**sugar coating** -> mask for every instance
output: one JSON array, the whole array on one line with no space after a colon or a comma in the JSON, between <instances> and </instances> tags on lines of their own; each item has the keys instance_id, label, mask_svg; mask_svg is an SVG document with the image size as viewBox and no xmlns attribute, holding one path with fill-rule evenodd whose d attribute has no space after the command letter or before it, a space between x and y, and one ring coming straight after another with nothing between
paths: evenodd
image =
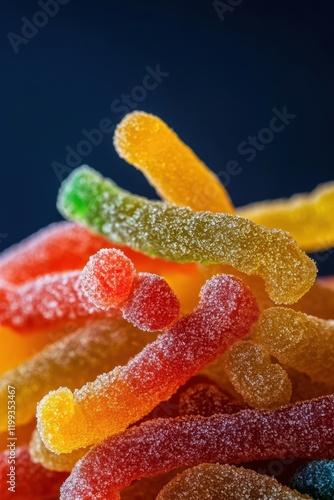
<instances>
[{"instance_id":1,"label":"sugar coating","mask_svg":"<svg viewBox=\"0 0 334 500\"><path fill-rule=\"evenodd\" d=\"M247 408L247 405L241 402L235 400L227 393L222 390L216 385L213 383L204 383L203 382L192 385L179 393L179 415L182 416L192 415L209 416L219 413L232 414Z\"/></svg>"},{"instance_id":2,"label":"sugar coating","mask_svg":"<svg viewBox=\"0 0 334 500\"><path fill-rule=\"evenodd\" d=\"M131 323L145 331L154 331L163 330L169 327L178 319L180 312L180 304L178 298L163 277L149 273L138 273L134 280L132 289L126 301L122 304L121 309L123 317Z\"/></svg>"},{"instance_id":3,"label":"sugar coating","mask_svg":"<svg viewBox=\"0 0 334 500\"><path fill-rule=\"evenodd\" d=\"M115 249L101 249L96 254L92 255L83 270L81 276L81 286L83 291L86 296L97 308L108 309L111 307L119 307L128 297L131 291L134 277L135 277L135 268L132 262L121 250Z\"/></svg>"},{"instance_id":4,"label":"sugar coating","mask_svg":"<svg viewBox=\"0 0 334 500\"><path fill-rule=\"evenodd\" d=\"M334 319L334 290L320 285L318 278L306 293L296 302L288 306L295 310L324 319ZM201 265L200 268L201 274L207 279L214 275L223 273L235 275L244 281L247 286L249 287L256 298L261 311L275 305L274 301L271 299L265 289L265 283L260 277L253 275L249 276L229 266L221 265L211 265L207 266Z\"/></svg>"},{"instance_id":5,"label":"sugar coating","mask_svg":"<svg viewBox=\"0 0 334 500\"><path fill-rule=\"evenodd\" d=\"M322 500L332 500L334 497L334 460L320 460L311 462L300 468L295 474L291 482L291 486L302 493L306 493L315 499Z\"/></svg>"},{"instance_id":6,"label":"sugar coating","mask_svg":"<svg viewBox=\"0 0 334 500\"><path fill-rule=\"evenodd\" d=\"M58 208L64 216L85 224L118 244L124 244L149 255L180 262L196 262L204 264L228 264L247 274L255 274L264 279L269 296L277 303L293 303L306 293L314 281L316 273L315 263L300 250L297 244L288 234L278 230L269 230L252 222L247 219L229 214L205 212L194 212L186 207L179 207L159 202L152 202L122 190L109 180L105 179L92 169L85 166L74 171L63 183L58 200Z\"/></svg>"},{"instance_id":7,"label":"sugar coating","mask_svg":"<svg viewBox=\"0 0 334 500\"><path fill-rule=\"evenodd\" d=\"M8 393L8 384L16 387L16 424L21 425L30 421L35 417L37 404L49 391L65 385L73 390L94 379L100 374L109 371L119 364L125 364L131 357L139 352L149 341L155 340L155 335L145 336L137 329L123 320L110 319L91 322L45 348L15 368L7 372L0 377L0 407L4 409L7 405ZM5 412L0 412L0 431L7 429L7 416Z\"/></svg>"},{"instance_id":8,"label":"sugar coating","mask_svg":"<svg viewBox=\"0 0 334 500\"><path fill-rule=\"evenodd\" d=\"M1 279L13 285L20 285L35 278L49 274L82 269L86 264L90 256L104 248L119 248L109 240L99 234L93 232L87 227L70 222L64 221L54 223L40 230L19 243L14 245L0 254L0 273ZM162 274L166 272L185 276L196 275L196 264L181 264L147 256L123 245L120 249L133 261L138 271L148 271L154 273Z\"/></svg>"},{"instance_id":9,"label":"sugar coating","mask_svg":"<svg viewBox=\"0 0 334 500\"><path fill-rule=\"evenodd\" d=\"M61 472L70 472L78 461L92 448L90 447L77 449L69 453L65 453L57 454L52 452L46 448L37 429L35 429L32 435L29 445L29 449L30 455L34 463L37 463L49 470Z\"/></svg>"},{"instance_id":10,"label":"sugar coating","mask_svg":"<svg viewBox=\"0 0 334 500\"><path fill-rule=\"evenodd\" d=\"M258 317L259 313L257 305L248 288L238 278L222 275L213 277L201 290L199 306L192 313L180 319L154 342L148 345L125 366L120 366L108 373L102 375L73 393L66 386L50 393L39 403L37 411L38 429L45 444L50 450L59 453L67 453L75 449L99 442L111 434L118 433L148 413L159 403L166 400L192 376L236 341L249 333L251 326Z\"/></svg>"},{"instance_id":11,"label":"sugar coating","mask_svg":"<svg viewBox=\"0 0 334 500\"><path fill-rule=\"evenodd\" d=\"M216 358L214 361L205 366L203 370L201 370L200 374L205 376L215 383L230 395L230 397L236 400L240 400L240 396L235 390L226 372L225 364L226 352L225 353Z\"/></svg>"},{"instance_id":12,"label":"sugar coating","mask_svg":"<svg viewBox=\"0 0 334 500\"><path fill-rule=\"evenodd\" d=\"M142 171L161 197L168 202L190 207L195 210L209 210L213 212L227 212L234 213L234 209L224 187L219 180L193 152L190 148L181 141L174 131L169 128L161 119L154 115L139 111L135 111L126 115L118 125L114 135L114 146L120 157Z\"/></svg>"},{"instance_id":13,"label":"sugar coating","mask_svg":"<svg viewBox=\"0 0 334 500\"><path fill-rule=\"evenodd\" d=\"M271 355L278 359L280 363L284 364L310 376L313 380L325 383L332 386L334 385L334 321L330 320L324 320L285 308L281 307L274 307L263 311L256 325L254 325L253 334L254 339L260 343L269 351Z\"/></svg>"},{"instance_id":14,"label":"sugar coating","mask_svg":"<svg viewBox=\"0 0 334 500\"><path fill-rule=\"evenodd\" d=\"M33 429L28 440L30 454L34 462L40 464L44 467L50 470L71 472L76 463L92 448L92 446L76 449L69 453L54 453L47 448L43 442L37 429ZM151 412L138 422L139 423L161 417L164 418L174 418L181 415L192 414L201 414L204 416L209 416L219 411L218 407L208 406L202 399L201 408L205 408L205 415L199 411L199 406L192 405L191 409L191 413L188 413L189 406L183 405L179 402L177 397L174 394L168 401L160 403ZM219 408L220 412L231 414L246 408L238 405L234 405L230 399L225 402L224 408ZM147 491L141 492L141 487L131 488L132 495L138 495L141 499ZM161 487L169 481L165 480L162 485L159 480L158 482L161 486L157 489L156 483L153 487L157 494ZM152 489L151 481L149 480L145 486ZM180 399L185 394L181 392ZM5 440L7 446L7 434ZM194 379L198 377L194 377L189 382Z\"/></svg>"},{"instance_id":15,"label":"sugar coating","mask_svg":"<svg viewBox=\"0 0 334 500\"><path fill-rule=\"evenodd\" d=\"M278 228L288 232L299 244L304 251L311 252L328 249L334 245L334 220L332 216L334 209L334 182L329 182L318 186L315 190L310 193L304 194L295 194L289 199L283 200L266 201L252 204L237 210L237 214L248 218L259 224L271 229Z\"/></svg>"},{"instance_id":16,"label":"sugar coating","mask_svg":"<svg viewBox=\"0 0 334 500\"><path fill-rule=\"evenodd\" d=\"M146 331L155 331L165 329L178 319L180 311L180 304L176 295L162 276L149 273L137 273L131 260L120 249L102 249L90 258L81 275L81 287L87 298L97 307L106 310L112 307L119 307L124 318L136 326Z\"/></svg>"},{"instance_id":17,"label":"sugar coating","mask_svg":"<svg viewBox=\"0 0 334 500\"><path fill-rule=\"evenodd\" d=\"M12 499L19 500L47 500L59 497L59 489L61 485L68 476L68 473L63 473L50 471L37 464L32 461L27 446L19 446L16 448L15 467L15 493L8 490L9 484L6 482L9 481L9 465L8 461L9 457L9 451L0 453L0 496L2 500Z\"/></svg>"},{"instance_id":18,"label":"sugar coating","mask_svg":"<svg viewBox=\"0 0 334 500\"><path fill-rule=\"evenodd\" d=\"M134 480L163 473L178 467L190 467L204 463L236 463L273 458L334 458L334 395L306 402L302 402L273 411L246 410L232 415L214 415L210 417L181 417L173 419L157 419L126 430L121 434L110 437L95 447L76 464L70 476L61 488L61 500L118 500L120 491Z\"/></svg>"},{"instance_id":19,"label":"sugar coating","mask_svg":"<svg viewBox=\"0 0 334 500\"><path fill-rule=\"evenodd\" d=\"M85 296L81 288L81 271L70 271L46 275L27 282L19 287L12 287L4 281L0 281L0 324L12 328L19 333L26 333L33 331L56 329L69 322L80 324L89 319L95 319L120 316L119 310L115 309L104 311L94 306Z\"/></svg>"},{"instance_id":20,"label":"sugar coating","mask_svg":"<svg viewBox=\"0 0 334 500\"><path fill-rule=\"evenodd\" d=\"M93 232L86 227L75 224L71 222L62 222L54 223L40 230L26 239L4 251L0 255L0 273L1 279L15 285L20 285L28 281L47 274L82 269L90 256L102 248L112 246L109 240Z\"/></svg>"},{"instance_id":21,"label":"sugar coating","mask_svg":"<svg viewBox=\"0 0 334 500\"><path fill-rule=\"evenodd\" d=\"M236 343L227 352L225 363L226 370L235 389L250 406L261 409L274 409L289 403L291 395L291 383L287 374L283 367L276 363L272 362L269 354L263 346L248 340Z\"/></svg>"},{"instance_id":22,"label":"sugar coating","mask_svg":"<svg viewBox=\"0 0 334 500\"><path fill-rule=\"evenodd\" d=\"M207 500L287 500L309 499L309 496L302 495L279 483L276 479L260 474L248 469L235 467L230 465L210 464L202 464L195 467L188 469L171 480L160 492L157 497L157 500L192 500L196 499Z\"/></svg>"}]
</instances>

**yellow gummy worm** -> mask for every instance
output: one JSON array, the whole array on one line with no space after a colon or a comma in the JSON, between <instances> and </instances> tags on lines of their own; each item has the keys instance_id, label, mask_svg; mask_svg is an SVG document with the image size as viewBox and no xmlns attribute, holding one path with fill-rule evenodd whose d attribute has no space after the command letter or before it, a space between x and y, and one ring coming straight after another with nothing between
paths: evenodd
<instances>
[{"instance_id":1,"label":"yellow gummy worm","mask_svg":"<svg viewBox=\"0 0 334 500\"><path fill-rule=\"evenodd\" d=\"M195 467L188 469L170 481L160 492L155 500L171 500L218 499L239 500L243 499L252 500L287 500L310 499L309 495L303 495L298 492L280 484L276 479L255 472L255 471L229 465L211 464L202 464Z\"/></svg>"},{"instance_id":2,"label":"yellow gummy worm","mask_svg":"<svg viewBox=\"0 0 334 500\"><path fill-rule=\"evenodd\" d=\"M119 156L142 171L161 197L165 200L180 205L186 206L199 211L225 212L234 213L234 208L224 187L219 180L195 154L190 148L181 141L174 131L169 128L160 118L151 114L136 111L125 116L116 129L114 137L114 144Z\"/></svg>"},{"instance_id":3,"label":"yellow gummy worm","mask_svg":"<svg viewBox=\"0 0 334 500\"><path fill-rule=\"evenodd\" d=\"M263 311L258 321L253 327L252 338L262 344L279 362L308 375L315 381L323 382L329 385L334 385L334 321L321 319L283 307L274 307Z\"/></svg>"},{"instance_id":4,"label":"yellow gummy worm","mask_svg":"<svg viewBox=\"0 0 334 500\"><path fill-rule=\"evenodd\" d=\"M69 453L64 453L56 454L47 449L43 442L37 429L35 429L30 442L29 449L32 459L35 463L39 463L50 470L61 472L70 472L78 460L82 458L91 448L91 447L77 449Z\"/></svg>"},{"instance_id":5,"label":"yellow gummy worm","mask_svg":"<svg viewBox=\"0 0 334 500\"><path fill-rule=\"evenodd\" d=\"M232 346L227 353L225 363L226 370L232 384L237 392L242 395L243 399L251 406L258 409L275 409L289 403L291 395L291 383L284 368L277 364L272 363L269 353L262 346L250 341L240 341Z\"/></svg>"},{"instance_id":6,"label":"yellow gummy worm","mask_svg":"<svg viewBox=\"0 0 334 500\"><path fill-rule=\"evenodd\" d=\"M256 203L237 209L238 214L270 229L277 228L281 229L290 233L292 237L296 240L304 251L313 252L326 249L334 246L334 181L318 186L315 190L308 194L297 194L288 199L283 199Z\"/></svg>"}]
</instances>

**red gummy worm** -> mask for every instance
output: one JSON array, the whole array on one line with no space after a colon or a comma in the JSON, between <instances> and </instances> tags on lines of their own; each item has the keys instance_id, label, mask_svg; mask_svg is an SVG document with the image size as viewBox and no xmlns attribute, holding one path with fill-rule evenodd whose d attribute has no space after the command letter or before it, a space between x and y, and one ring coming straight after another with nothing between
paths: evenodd
<instances>
[{"instance_id":1,"label":"red gummy worm","mask_svg":"<svg viewBox=\"0 0 334 500\"><path fill-rule=\"evenodd\" d=\"M61 488L61 500L120 500L119 492L134 480L164 473L172 469L185 466L190 467L203 463L237 463L274 458L334 458L334 395L286 406L276 411L267 411L245 410L233 415L214 415L210 417L185 417L153 420L127 430L121 434L112 436L91 450L74 468L70 476Z\"/></svg>"},{"instance_id":2,"label":"red gummy worm","mask_svg":"<svg viewBox=\"0 0 334 500\"><path fill-rule=\"evenodd\" d=\"M68 322L81 323L85 320L120 316L119 310L115 309L104 311L96 307L86 298L81 289L80 282L81 271L67 272L47 275L36 279L18 287L12 287L2 280L0 284L0 324L14 329L20 333L26 333L30 331L43 330L62 326Z\"/></svg>"},{"instance_id":3,"label":"red gummy worm","mask_svg":"<svg viewBox=\"0 0 334 500\"><path fill-rule=\"evenodd\" d=\"M61 485L68 476L68 473L49 471L39 464L32 462L27 446L22 446L15 449L15 460L14 457L14 451L5 451L0 454L0 496L2 500L8 499L23 500L50 500L59 497L59 489Z\"/></svg>"},{"instance_id":4,"label":"red gummy worm","mask_svg":"<svg viewBox=\"0 0 334 500\"><path fill-rule=\"evenodd\" d=\"M113 307L120 307L123 317L136 326L146 331L156 331L165 329L177 320L180 310L180 305L177 297L163 277L149 273L136 273L133 262L120 249L102 249L91 257L81 274L81 283L82 289L87 298L97 307L106 310Z\"/></svg>"},{"instance_id":5,"label":"red gummy worm","mask_svg":"<svg viewBox=\"0 0 334 500\"><path fill-rule=\"evenodd\" d=\"M103 247L108 248L113 246L110 241L101 236L94 233L85 227L69 222L59 222L42 229L26 239L3 252L0 257L0 275L2 279L14 285L19 285L43 275L53 273L82 269L91 255Z\"/></svg>"},{"instance_id":6,"label":"red gummy worm","mask_svg":"<svg viewBox=\"0 0 334 500\"><path fill-rule=\"evenodd\" d=\"M111 307L118 307L126 301L131 291L136 272L132 261L121 251L117 249L102 249L95 254L92 255L83 270L81 276L81 286L83 291L86 296L96 307L107 310Z\"/></svg>"},{"instance_id":7,"label":"red gummy worm","mask_svg":"<svg viewBox=\"0 0 334 500\"><path fill-rule=\"evenodd\" d=\"M0 280L0 324L12 328L21 333L58 327L68 322L81 323L86 320L120 316L119 306L121 307L124 317L136 326L141 327L145 330L154 331L166 328L178 318L179 312L179 302L176 296L163 277L147 273L139 273L136 277L133 263L120 249L103 249L91 257L83 272L77 271L50 274L31 280L20 286L13 286L4 281Z\"/></svg>"},{"instance_id":8,"label":"red gummy worm","mask_svg":"<svg viewBox=\"0 0 334 500\"><path fill-rule=\"evenodd\" d=\"M169 327L178 319L180 312L180 304L176 295L162 276L154 274L141 272L135 277L132 289L130 295L120 308L124 319L145 331L156 331L163 330Z\"/></svg>"},{"instance_id":9,"label":"red gummy worm","mask_svg":"<svg viewBox=\"0 0 334 500\"><path fill-rule=\"evenodd\" d=\"M234 343L247 335L259 315L259 309L251 292L239 278L226 275L215 275L203 286L200 293L200 303L192 313L182 317L169 329L148 345L125 366L115 368L112 372L102 375L95 380L72 393L68 388L61 388L45 396L38 406L38 428L47 447L55 452L64 453L99 442L112 434L121 432L128 426L149 413L159 402L167 400L185 382Z\"/></svg>"}]
</instances>

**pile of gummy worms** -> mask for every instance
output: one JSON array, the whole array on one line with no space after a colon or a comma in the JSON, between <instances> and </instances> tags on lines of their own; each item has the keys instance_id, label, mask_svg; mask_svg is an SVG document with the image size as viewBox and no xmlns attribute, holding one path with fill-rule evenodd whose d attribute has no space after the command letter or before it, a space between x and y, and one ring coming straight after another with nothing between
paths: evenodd
<instances>
[{"instance_id":1,"label":"pile of gummy worms","mask_svg":"<svg viewBox=\"0 0 334 500\"><path fill-rule=\"evenodd\" d=\"M334 499L334 277L316 281L316 264L304 253L330 249L334 244L334 183L323 184L310 193L235 209L222 183L161 119L143 112L134 112L124 117L115 132L114 144L119 156L143 172L162 200L154 201L129 193L87 166L74 170L61 186L57 206L67 221L55 223L0 254L0 332L2 339L0 379L0 491L2 499L31 500L77 500L286 499ZM271 473L273 460L285 465L282 477L274 478Z\"/></svg>"}]
</instances>

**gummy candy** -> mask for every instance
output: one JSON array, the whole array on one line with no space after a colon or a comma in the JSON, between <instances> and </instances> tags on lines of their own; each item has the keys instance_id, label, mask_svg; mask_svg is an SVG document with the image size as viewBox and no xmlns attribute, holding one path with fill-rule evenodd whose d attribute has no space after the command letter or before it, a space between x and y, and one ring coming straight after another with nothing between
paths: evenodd
<instances>
[{"instance_id":1,"label":"gummy candy","mask_svg":"<svg viewBox=\"0 0 334 500\"><path fill-rule=\"evenodd\" d=\"M46 275L27 282L19 287L12 287L5 282L0 282L0 324L12 328L21 333L26 333L60 328L69 323L82 323L90 319L95 319L120 316L118 309L111 309L104 311L96 307L86 298L81 289L80 276L80 271L71 271Z\"/></svg>"},{"instance_id":2,"label":"gummy candy","mask_svg":"<svg viewBox=\"0 0 334 500\"><path fill-rule=\"evenodd\" d=\"M100 235L94 233L87 228L67 221L52 224L3 252L0 257L0 278L14 285L21 285L28 281L47 274L82 269L87 262L88 258L102 248L111 246L111 243L105 238Z\"/></svg>"},{"instance_id":3,"label":"gummy candy","mask_svg":"<svg viewBox=\"0 0 334 500\"><path fill-rule=\"evenodd\" d=\"M332 500L334 497L334 460L320 460L308 463L297 471L292 479L291 486L300 492L310 495L312 498L322 500Z\"/></svg>"},{"instance_id":4,"label":"gummy candy","mask_svg":"<svg viewBox=\"0 0 334 500\"><path fill-rule=\"evenodd\" d=\"M306 402L302 402L273 411L246 410L232 415L214 415L210 417L181 417L173 419L157 419L126 430L122 433L108 438L96 446L79 461L61 488L61 500L85 500L89 498L113 500L119 499L119 492L135 479L160 474L177 467L198 465L207 462L239 463L257 459L302 457L314 459L334 457L334 395Z\"/></svg>"},{"instance_id":5,"label":"gummy candy","mask_svg":"<svg viewBox=\"0 0 334 500\"><path fill-rule=\"evenodd\" d=\"M269 352L273 356L279 360L279 362L284 364L310 376L312 380L326 383L330 385L334 386L334 322L330 320L324 320L285 308L281 307L274 307L263 311L257 323L253 329L253 338L264 346Z\"/></svg>"},{"instance_id":6,"label":"gummy candy","mask_svg":"<svg viewBox=\"0 0 334 500\"><path fill-rule=\"evenodd\" d=\"M164 330L178 319L180 309L180 305L176 296L163 277L149 273L142 273L136 274L132 261L120 250L112 249L103 249L91 257L84 269L81 276L81 284L83 291L89 300L97 307L107 310L111 307L119 307L123 317L136 326L146 331Z\"/></svg>"},{"instance_id":7,"label":"gummy candy","mask_svg":"<svg viewBox=\"0 0 334 500\"><path fill-rule=\"evenodd\" d=\"M334 319L334 291L321 285L318 279L305 294L296 302L289 305L292 309L325 319ZM244 281L246 285L250 288L256 299L261 311L276 305L270 298L265 289L265 285L262 279L255 275L249 276L229 266L213 265L205 266L201 264L200 270L204 278L209 279L212 275L224 273L235 275Z\"/></svg>"},{"instance_id":8,"label":"gummy candy","mask_svg":"<svg viewBox=\"0 0 334 500\"><path fill-rule=\"evenodd\" d=\"M291 234L291 235L305 251L312 252L329 248L334 246L334 221L332 216L334 209L334 183L330 182L319 186L309 194L301 194L295 195L288 200L280 200L268 201L257 203L238 209L238 214L268 228L279 228Z\"/></svg>"},{"instance_id":9,"label":"gummy candy","mask_svg":"<svg viewBox=\"0 0 334 500\"><path fill-rule=\"evenodd\" d=\"M1 499L5 500L15 498L15 500L52 500L58 496L60 486L69 475L65 473L50 471L37 464L32 461L27 446L21 446L16 448L15 453L15 466L7 463L12 460L10 454L10 450L0 453L0 489ZM12 485L6 481L10 481L10 466L15 467L15 472L12 476L14 490L8 490Z\"/></svg>"},{"instance_id":10,"label":"gummy candy","mask_svg":"<svg viewBox=\"0 0 334 500\"><path fill-rule=\"evenodd\" d=\"M85 224L119 244L126 244L149 255L181 262L196 262L204 264L226 263L247 274L257 274L265 280L267 293L277 303L292 303L298 300L310 287L314 281L316 272L314 262L305 255L287 233L277 230L268 230L246 219L228 214L205 212L194 212L186 207L178 207L160 202L153 202L130 194L122 190L109 180L103 178L95 171L87 167L81 167L73 172L64 182L59 194L58 207L64 216Z\"/></svg>"},{"instance_id":11,"label":"gummy candy","mask_svg":"<svg viewBox=\"0 0 334 500\"><path fill-rule=\"evenodd\" d=\"M195 384L180 392L179 399L179 416L193 415L208 416L218 413L232 414L247 408L247 405L241 402L234 400L225 392L216 385L212 383L202 383L204 382Z\"/></svg>"},{"instance_id":12,"label":"gummy candy","mask_svg":"<svg viewBox=\"0 0 334 500\"><path fill-rule=\"evenodd\" d=\"M154 277L142 273L132 291L132 286L134 278L134 266L130 259L117 249L105 249L100 251L86 267L83 275L78 271L51 274L38 278L18 287L13 287L4 282L0 283L0 322L5 326L9 326L22 333L32 331L60 327L67 322L75 322L79 324L86 320L120 316L120 312L116 307L129 295L129 303L124 305L126 318L130 319L138 326L142 326L147 330L153 330L164 328L170 324L179 316L179 303L174 293L162 277ZM93 280L90 270L93 262L103 266L103 260L107 254L111 258L117 254L118 264L109 262L113 272L106 271L108 278L106 283L106 276L102 277L101 270L96 270L99 279ZM148 302L145 316L143 308L140 316L136 306L144 294L143 300ZM106 308L101 298L102 293L112 301L113 308ZM158 308L162 301L166 301L160 311L150 311L150 304L153 308ZM116 266L119 280L115 279ZM85 287L82 292L82 276ZM94 299L93 293L101 295ZM100 289L96 289L99 282ZM118 297L118 288L120 292Z\"/></svg>"},{"instance_id":13,"label":"gummy candy","mask_svg":"<svg viewBox=\"0 0 334 500\"><path fill-rule=\"evenodd\" d=\"M167 283L163 278L153 274L147 273L140 273L135 277L133 287L127 300L121 307L122 316L131 323L146 331L150 331L163 330L170 326L178 319L180 311L180 305L178 299Z\"/></svg>"},{"instance_id":14,"label":"gummy candy","mask_svg":"<svg viewBox=\"0 0 334 500\"><path fill-rule=\"evenodd\" d=\"M137 270L164 275L172 287L176 284L175 291L186 304L190 303L189 310L194 304L192 294L182 292L183 287L190 281L197 281L199 285L203 284L200 278L195 264L181 264L150 257L131 249L126 246L118 247L104 237L95 233L83 226L69 222L54 223L3 252L0 256L0 273L1 279L13 285L21 285L26 282L48 274L82 269L87 264L88 258L102 248L120 248L134 264ZM195 292L194 301L198 298Z\"/></svg>"},{"instance_id":15,"label":"gummy candy","mask_svg":"<svg viewBox=\"0 0 334 500\"><path fill-rule=\"evenodd\" d=\"M109 373L101 375L93 382L72 393L68 388L61 388L48 394L38 405L38 429L45 444L52 451L59 453L68 453L74 449L95 443L114 433L120 432L147 413L161 401L168 399L178 388L210 361L248 333L252 324L258 317L258 309L255 301L248 289L239 279L231 276L216 276L204 285L201 291L201 300L194 312L180 319L154 342L147 346L124 367L118 367Z\"/></svg>"},{"instance_id":16,"label":"gummy candy","mask_svg":"<svg viewBox=\"0 0 334 500\"><path fill-rule=\"evenodd\" d=\"M157 500L189 500L200 499L257 500L298 500L310 498L280 484L273 478L258 474L251 470L229 465L209 464L202 464L187 470L170 481L160 492L157 497Z\"/></svg>"},{"instance_id":17,"label":"gummy candy","mask_svg":"<svg viewBox=\"0 0 334 500\"><path fill-rule=\"evenodd\" d=\"M0 377L0 407L8 408L8 385L15 386L17 455L17 498L44 500L58 499L60 482L72 471L61 490L61 500L148 500L159 498L218 498L259 499L308 498L301 489L316 498L332 498L332 461L334 457L334 296L333 277L315 280L316 266L303 251L326 250L334 244L333 207L334 183L324 185L308 195L256 204L235 211L225 189L216 177L163 121L152 115L136 111L124 118L115 131L114 142L119 155L141 170L164 200L152 201L128 193L86 166L76 169L62 185L57 206L71 222L54 223L0 255L0 295L1 371L8 371ZM0 413L0 445L3 450L8 443L7 411ZM0 490L5 492L8 451L0 455ZM297 473L294 480L300 493L287 488L295 471L309 460L316 460ZM246 464L247 469L213 463ZM280 483L260 473L278 475ZM276 463L285 469L277 474Z\"/></svg>"},{"instance_id":18,"label":"gummy candy","mask_svg":"<svg viewBox=\"0 0 334 500\"><path fill-rule=\"evenodd\" d=\"M176 416L195 415L210 416L216 413L221 413L232 414L247 408L248 406L225 393L215 384L211 382L208 378L201 376L194 376L183 386L167 401L161 403L138 423L157 418L175 418ZM64 471L71 471L78 460L82 458L89 450L92 447L81 448L68 453L55 454L46 448L36 428L30 443L30 452L34 461L40 463L45 467L51 470Z\"/></svg>"},{"instance_id":19,"label":"gummy candy","mask_svg":"<svg viewBox=\"0 0 334 500\"><path fill-rule=\"evenodd\" d=\"M8 393L7 388L9 384L15 386L16 392L16 424L21 425L28 422L35 417L37 404L49 391L65 385L74 390L89 381L93 380L101 373L109 371L119 364L125 364L131 357L139 352L149 341L156 339L153 333L149 338L143 335L141 331L122 320L116 319L93 321L45 348L17 367L0 376L0 407L3 408L7 406ZM4 412L0 414L0 431L7 429L7 416Z\"/></svg>"},{"instance_id":20,"label":"gummy candy","mask_svg":"<svg viewBox=\"0 0 334 500\"><path fill-rule=\"evenodd\" d=\"M291 383L287 374L283 367L276 363L272 363L270 356L263 346L249 340L239 342L233 345L227 353L225 364L226 370L235 389L249 405L255 408L266 409L278 408L289 403L292 391L291 387Z\"/></svg>"},{"instance_id":21,"label":"gummy candy","mask_svg":"<svg viewBox=\"0 0 334 500\"><path fill-rule=\"evenodd\" d=\"M141 170L156 189L163 199L176 204L189 207L199 211L226 212L234 213L234 209L224 187L219 180L192 151L189 147L185 145L171 129L159 117L143 112L136 111L125 116L116 129L114 137L114 146L120 157Z\"/></svg>"},{"instance_id":22,"label":"gummy candy","mask_svg":"<svg viewBox=\"0 0 334 500\"><path fill-rule=\"evenodd\" d=\"M96 307L107 310L111 307L118 307L124 303L130 294L135 276L135 268L132 262L124 253L119 250L113 249L103 249L91 256L82 273L81 278L81 286L84 293Z\"/></svg>"},{"instance_id":23,"label":"gummy candy","mask_svg":"<svg viewBox=\"0 0 334 500\"><path fill-rule=\"evenodd\" d=\"M52 452L46 448L37 429L35 429L30 440L29 449L32 460L36 463L38 463L49 470L61 472L70 472L78 461L91 449L91 447L81 448L74 450L70 453L63 453L57 454Z\"/></svg>"}]
</instances>

